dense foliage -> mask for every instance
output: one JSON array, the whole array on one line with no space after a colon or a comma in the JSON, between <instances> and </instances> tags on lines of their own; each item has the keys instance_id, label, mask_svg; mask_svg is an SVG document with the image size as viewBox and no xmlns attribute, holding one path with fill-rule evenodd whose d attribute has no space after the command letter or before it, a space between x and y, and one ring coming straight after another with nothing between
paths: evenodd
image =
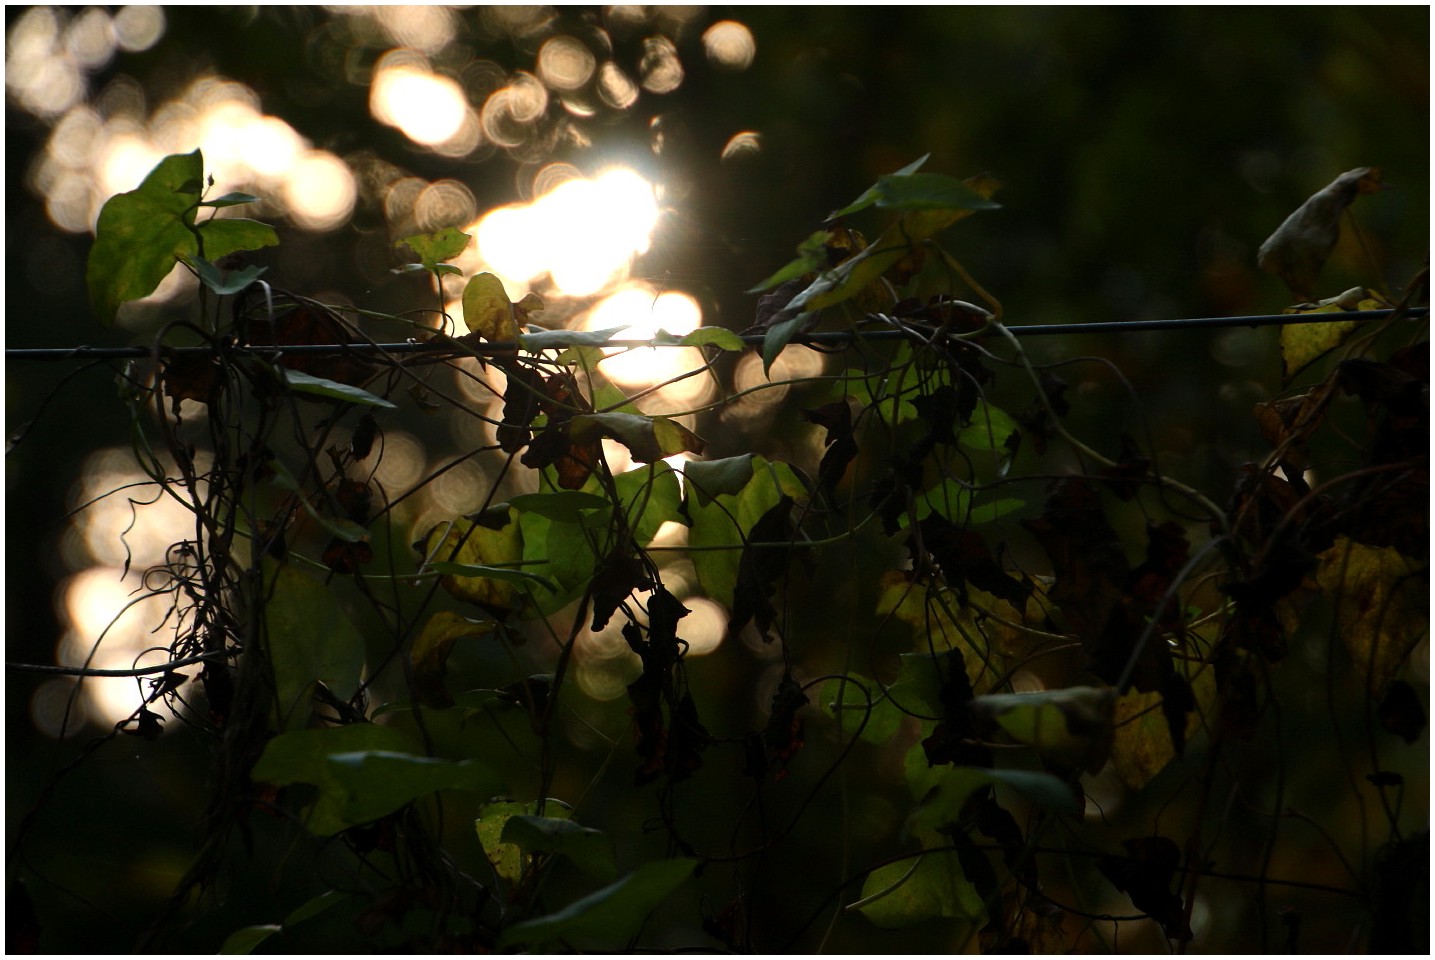
<instances>
[{"instance_id":1,"label":"dense foliage","mask_svg":"<svg viewBox=\"0 0 1435 960\"><path fill-rule=\"evenodd\" d=\"M1085 146L1073 175L1067 251L1033 240L1030 198L1047 180L944 175L955 157L988 154L921 127L944 151L905 166L886 122L840 123L857 54L834 7L820 62L794 55L782 94L810 107L813 126L772 151L811 176L757 164L693 190L702 167L673 145L727 136L641 115L599 118L617 132L650 126L689 181L688 208L710 225L765 203L782 236L743 246L721 229L666 238L709 264L654 275L712 289L708 326L651 340L656 351L690 351L714 392L684 408L619 382L623 329L569 330L570 309L455 265L472 240L457 228L377 230L380 266L336 281L322 239L246 216L263 197L215 191L200 151L165 156L138 187L106 202L81 270L56 257L48 297L83 297L81 341L131 336L146 356L105 366L116 386L73 427L127 442L147 482L103 493L140 515L156 503L180 504L185 521L135 597L168 611L154 637L168 664L130 671L146 703L96 741L24 747L47 767L11 806L8 948L65 949L82 934L72 917L108 916L116 947L230 952L659 950L849 952L1428 949L1428 354L1422 250L1386 249L1424 228L1375 167L1344 172L1296 209L1246 211L1269 241L1229 223L1203 229L1197 268L1170 231L1215 188L1191 182L1158 211L1124 178L1117 124ZM1205 354L1256 349L1242 331L1160 333L1199 347L1147 351L1139 335L1038 339L1031 328L1049 320L1169 317L1200 288L1205 309L1286 314L1270 376L1234 359L1230 382L1200 374ZM880 104L936 94L909 71L940 58L945 32L917 30L902 13L868 40L917 50L863 95ZM177 263L198 281L198 299L135 334L113 328L123 306L152 292ZM1064 29L1058 18L1025 31L995 29L961 69L980 75L993 49L1081 74L1083 60L1038 55ZM1155 46L1178 22L1093 15L1097 40L1131 52L1118 68L1170 93L1126 30ZM99 899L70 850L119 834L114 850L146 850ZM458 440L399 489L388 482L404 430ZM1133 278L1101 245L1121 225L1142 235L1169 283ZM1217 144L1254 136L1266 113L1242 114L1216 81L1204 127ZM859 144L877 181L859 194L820 157ZM1165 162L1150 103L1135 95L1110 107L1143 118L1143 165ZM26 404L17 461L56 429ZM999 149L1054 149L1042 124L1022 123ZM1065 312L1088 279L1114 315ZM1030 70L1015 89L1051 102L1060 80ZM49 636L8 640L11 661L42 659ZM1267 271L1272 299L1230 265L1239 255ZM725 103L695 70L686 104ZM1360 162L1380 152L1332 133L1332 147ZM410 510L421 493L444 488L442 516ZM252 45L279 76L286 41ZM98 816L94 798L114 795L124 821ZM11 595L11 632L34 597ZM1318 46L1296 29L1289 50Z\"/></svg>"}]
</instances>

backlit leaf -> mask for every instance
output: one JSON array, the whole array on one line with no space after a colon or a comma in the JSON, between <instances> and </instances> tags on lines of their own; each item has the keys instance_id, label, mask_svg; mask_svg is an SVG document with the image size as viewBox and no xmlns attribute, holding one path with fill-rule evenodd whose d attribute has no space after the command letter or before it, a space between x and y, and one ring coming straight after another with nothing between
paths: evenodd
<instances>
[{"instance_id":1,"label":"backlit leaf","mask_svg":"<svg viewBox=\"0 0 1435 960\"><path fill-rule=\"evenodd\" d=\"M915 173L907 175L886 175L878 180L876 207L884 209L910 210L931 209L954 210L975 210L998 209L1000 205L966 183L950 176L934 173Z\"/></svg>"},{"instance_id":2,"label":"backlit leaf","mask_svg":"<svg viewBox=\"0 0 1435 960\"><path fill-rule=\"evenodd\" d=\"M273 227L258 221L242 218L209 219L198 226L203 242L203 253L205 258L214 261L235 252L255 250L279 244L279 238Z\"/></svg>"},{"instance_id":3,"label":"backlit leaf","mask_svg":"<svg viewBox=\"0 0 1435 960\"><path fill-rule=\"evenodd\" d=\"M697 462L687 464L685 470L689 480L687 511L692 523L688 544L695 547L728 547L732 549L703 549L691 553L697 577L708 597L731 606L745 538L754 525L785 496L801 499L806 497L807 491L790 467L781 463L772 463L760 456L733 458L716 469L692 469L701 465ZM747 477L733 493L717 492L730 489L741 480L745 472Z\"/></svg>"},{"instance_id":4,"label":"backlit leaf","mask_svg":"<svg viewBox=\"0 0 1435 960\"><path fill-rule=\"evenodd\" d=\"M1338 535L1333 546L1319 555L1315 578L1323 590L1337 602L1338 629L1357 670L1374 696L1380 696L1413 650L1428 633L1428 572L1394 547L1371 547Z\"/></svg>"},{"instance_id":5,"label":"backlit leaf","mask_svg":"<svg viewBox=\"0 0 1435 960\"><path fill-rule=\"evenodd\" d=\"M522 560L523 547L518 524L518 510L508 509L506 522L499 524L502 518L495 518L493 526L463 518L436 525L426 534L421 547L426 561L486 567L514 564ZM486 571L484 576L444 575L440 580L441 586L454 597L504 611L513 609L521 602L512 576L497 577Z\"/></svg>"},{"instance_id":6,"label":"backlit leaf","mask_svg":"<svg viewBox=\"0 0 1435 960\"><path fill-rule=\"evenodd\" d=\"M617 876L613 841L606 833L579 824L564 818L519 815L509 817L504 825L501 838L505 843L515 843L529 853L543 853L558 854L572 861L580 869L601 882L609 882Z\"/></svg>"},{"instance_id":7,"label":"backlit leaf","mask_svg":"<svg viewBox=\"0 0 1435 960\"><path fill-rule=\"evenodd\" d=\"M881 183L883 179L904 177L915 174L931 155L925 154L921 157L895 172L880 179L877 183L870 187L855 201L833 214L833 218L849 216L878 203L881 198Z\"/></svg>"},{"instance_id":8,"label":"backlit leaf","mask_svg":"<svg viewBox=\"0 0 1435 960\"><path fill-rule=\"evenodd\" d=\"M460 639L481 637L492 631L497 624L493 621L472 621L451 611L438 611L429 618L419 635L413 642L409 653L412 671L412 686L416 698L426 706L441 708L452 706L453 700L443 683L448 658L454 646Z\"/></svg>"},{"instance_id":9,"label":"backlit leaf","mask_svg":"<svg viewBox=\"0 0 1435 960\"><path fill-rule=\"evenodd\" d=\"M1114 709L1114 737L1111 754L1112 767L1129 790L1140 790L1164 769L1176 756L1168 721L1161 708L1162 695L1156 691L1144 693L1133 690L1116 699ZM1209 717L1217 696L1215 670L1198 667L1189 671L1188 681L1196 702L1196 709L1187 716L1186 735L1188 741L1201 727L1204 719ZM1185 668L1191 661L1177 661L1177 670Z\"/></svg>"},{"instance_id":10,"label":"backlit leaf","mask_svg":"<svg viewBox=\"0 0 1435 960\"><path fill-rule=\"evenodd\" d=\"M392 727L369 723L359 723L336 727L324 727L283 733L269 741L250 775L255 782L285 786L296 783L310 784L318 789L317 797L307 808L303 819L306 827L317 836L330 836L357 824L346 816L349 800L349 789L328 764L327 759L330 755L369 750L408 751L414 746L406 735Z\"/></svg>"},{"instance_id":11,"label":"backlit leaf","mask_svg":"<svg viewBox=\"0 0 1435 960\"><path fill-rule=\"evenodd\" d=\"M1014 741L1034 747L1046 762L1070 770L1083 768L1091 772L1099 770L1109 756L1113 736L1112 717L1113 693L1109 688L1075 686L1065 688L1024 693L994 694L976 697L970 706L974 713L994 720Z\"/></svg>"},{"instance_id":12,"label":"backlit leaf","mask_svg":"<svg viewBox=\"0 0 1435 960\"><path fill-rule=\"evenodd\" d=\"M483 805L475 822L475 831L486 856L500 879L510 884L516 883L522 876L525 861L522 849L517 843L503 840L502 836L508 820L512 817L533 814L535 803L506 800L497 800Z\"/></svg>"},{"instance_id":13,"label":"backlit leaf","mask_svg":"<svg viewBox=\"0 0 1435 960\"><path fill-rule=\"evenodd\" d=\"M585 949L619 948L640 931L649 914L683 884L691 875L699 862L685 857L645 863L628 875L554 913L518 923L505 929L499 939L500 950L524 944L541 945L564 941L574 941Z\"/></svg>"},{"instance_id":14,"label":"backlit leaf","mask_svg":"<svg viewBox=\"0 0 1435 960\"><path fill-rule=\"evenodd\" d=\"M394 409L396 405L361 388L314 376L300 371L278 366L281 377L291 389L299 392L363 406L371 406Z\"/></svg>"},{"instance_id":15,"label":"backlit leaf","mask_svg":"<svg viewBox=\"0 0 1435 960\"><path fill-rule=\"evenodd\" d=\"M248 955L258 946L274 934L280 932L283 928L279 925L268 924L245 927L237 930L226 938L219 951L220 955Z\"/></svg>"},{"instance_id":16,"label":"backlit leaf","mask_svg":"<svg viewBox=\"0 0 1435 960\"><path fill-rule=\"evenodd\" d=\"M827 245L830 235L829 231L821 230L813 233L797 247L798 257L746 292L757 293L776 287L787 281L792 280L827 266Z\"/></svg>"},{"instance_id":17,"label":"backlit leaf","mask_svg":"<svg viewBox=\"0 0 1435 960\"><path fill-rule=\"evenodd\" d=\"M432 233L414 235L405 238L394 245L406 244L418 255L425 269L432 271L443 261L449 260L461 254L469 244L471 237L454 227L448 227Z\"/></svg>"},{"instance_id":18,"label":"backlit leaf","mask_svg":"<svg viewBox=\"0 0 1435 960\"><path fill-rule=\"evenodd\" d=\"M1280 338L1283 378L1287 381L1310 363L1341 344L1361 325L1360 321L1333 320L1328 323L1311 323L1289 324L1282 327ZM1384 309L1390 305L1377 295L1363 288L1355 287L1335 297L1320 301L1316 304L1295 306L1286 312L1294 314L1336 313Z\"/></svg>"},{"instance_id":19,"label":"backlit leaf","mask_svg":"<svg viewBox=\"0 0 1435 960\"><path fill-rule=\"evenodd\" d=\"M535 353L546 350L587 346L598 347L608 344L616 335L628 329L626 325L596 330L547 330L525 333L518 337L518 342L525 350Z\"/></svg>"},{"instance_id":20,"label":"backlit leaf","mask_svg":"<svg viewBox=\"0 0 1435 960\"><path fill-rule=\"evenodd\" d=\"M308 698L315 682L322 682L338 699L347 700L357 691L365 661L364 640L325 584L286 565L278 567L267 580L267 602L264 608L268 651L275 678L276 705L282 729L302 727L309 719Z\"/></svg>"},{"instance_id":21,"label":"backlit leaf","mask_svg":"<svg viewBox=\"0 0 1435 960\"><path fill-rule=\"evenodd\" d=\"M963 874L956 853L948 851L923 854L877 868L868 875L861 892L861 899L846 909L858 909L873 925L886 929L902 929L930 919L949 918L978 923L985 918L985 910L981 896Z\"/></svg>"},{"instance_id":22,"label":"backlit leaf","mask_svg":"<svg viewBox=\"0 0 1435 960\"><path fill-rule=\"evenodd\" d=\"M443 790L460 790L485 795L501 792L506 785L490 768L476 760L455 761L394 751L362 750L327 755L326 760L332 778L349 794L342 814L349 823L359 824L373 821L396 811L415 800Z\"/></svg>"},{"instance_id":23,"label":"backlit leaf","mask_svg":"<svg viewBox=\"0 0 1435 960\"><path fill-rule=\"evenodd\" d=\"M501 280L491 273L481 273L470 278L462 297L462 307L464 323L469 331L480 335L491 342L510 343L517 339L519 328L514 309Z\"/></svg>"},{"instance_id":24,"label":"backlit leaf","mask_svg":"<svg viewBox=\"0 0 1435 960\"><path fill-rule=\"evenodd\" d=\"M582 444L604 437L615 440L628 448L635 463L651 463L684 452L701 453L707 443L676 421L663 417L611 412L605 413L579 414L569 421L568 434L574 443Z\"/></svg>"},{"instance_id":25,"label":"backlit leaf","mask_svg":"<svg viewBox=\"0 0 1435 960\"><path fill-rule=\"evenodd\" d=\"M192 227L199 198L203 162L200 150L187 154L167 156L151 171L137 189L111 197L102 208L97 223L95 241L88 258L86 279L91 305L98 320L107 327L112 323L121 304L149 295L170 272L179 258L198 255L198 243Z\"/></svg>"}]
</instances>

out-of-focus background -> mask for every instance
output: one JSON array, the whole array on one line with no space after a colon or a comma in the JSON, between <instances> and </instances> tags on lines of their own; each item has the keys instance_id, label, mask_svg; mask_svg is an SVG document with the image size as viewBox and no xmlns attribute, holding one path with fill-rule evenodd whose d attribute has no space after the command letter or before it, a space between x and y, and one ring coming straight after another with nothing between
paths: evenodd
<instances>
[{"instance_id":1,"label":"out-of-focus background","mask_svg":"<svg viewBox=\"0 0 1435 960\"><path fill-rule=\"evenodd\" d=\"M1131 8L753 7L197 7L6 7L6 347L137 344L194 305L194 286L178 273L109 329L95 323L84 293L85 258L103 201L135 186L163 155L202 147L218 191L248 190L264 201L243 213L279 226L282 253L256 255L273 284L325 300L394 312L433 308L433 290L390 269L406 259L393 242L410 234L456 225L477 237L458 265L501 275L514 301L531 289L548 304L544 324L682 331L704 324L741 330L752 324L755 297L745 291L791 258L795 245L877 177L929 153L926 170L1000 178L1002 209L965 220L946 242L1018 325L1279 312L1290 300L1282 284L1255 269L1256 248L1297 204L1346 169L1379 165L1388 188L1355 204L1360 234L1347 230L1321 281L1326 297L1357 284L1399 289L1426 261L1429 229L1429 10L1423 7ZM6 652L8 661L78 664L126 603L138 571L159 561L187 517L161 504L132 511L124 494L73 511L140 476L128 462L129 426L109 367L6 361ZM133 938L132 910L152 909L182 871L203 785L174 776L195 750L168 735L159 744L111 744L44 799L36 834L41 869L74 895L49 900L50 950L102 951ZM1279 381L1272 329L1029 340L1038 358L1097 353L1118 364L1140 396L1166 470L1222 499L1255 437L1248 413ZM90 682L7 674L7 834L57 769L137 703L133 681ZM387 486L403 489L471 438L418 427L389 433ZM757 435L783 438L778 402L704 422L716 456L742 452ZM150 644L153 618L136 608L113 625L93 665L126 667ZM463 510L462 496L434 483L416 509ZM637 366L625 381L638 387L681 371ZM749 358L728 372L740 388L760 374ZM712 399L697 393L671 397L676 410Z\"/></svg>"}]
</instances>

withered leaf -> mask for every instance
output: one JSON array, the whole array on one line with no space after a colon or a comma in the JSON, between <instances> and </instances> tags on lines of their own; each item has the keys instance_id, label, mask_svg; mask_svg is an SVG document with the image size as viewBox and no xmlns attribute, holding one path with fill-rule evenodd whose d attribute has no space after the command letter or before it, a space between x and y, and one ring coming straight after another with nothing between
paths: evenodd
<instances>
[{"instance_id":1,"label":"withered leaf","mask_svg":"<svg viewBox=\"0 0 1435 960\"><path fill-rule=\"evenodd\" d=\"M1308 199L1281 224L1259 249L1258 262L1261 268L1281 278L1296 297L1302 300L1313 300L1320 272L1339 239L1339 223L1345 211L1358 195L1376 192L1382 187L1380 169L1372 167L1359 167L1344 173Z\"/></svg>"}]
</instances>

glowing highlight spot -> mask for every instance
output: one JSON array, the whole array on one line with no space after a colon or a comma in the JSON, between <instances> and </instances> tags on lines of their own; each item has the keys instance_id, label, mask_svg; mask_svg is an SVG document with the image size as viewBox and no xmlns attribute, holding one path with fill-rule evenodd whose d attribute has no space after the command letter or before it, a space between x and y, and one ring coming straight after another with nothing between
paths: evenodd
<instances>
[{"instance_id":1,"label":"glowing highlight spot","mask_svg":"<svg viewBox=\"0 0 1435 960\"><path fill-rule=\"evenodd\" d=\"M750 66L755 58L756 46L752 33L744 24L735 21L725 20L713 24L705 31L702 38L706 54L711 62L716 66L735 71L743 70Z\"/></svg>"}]
</instances>

